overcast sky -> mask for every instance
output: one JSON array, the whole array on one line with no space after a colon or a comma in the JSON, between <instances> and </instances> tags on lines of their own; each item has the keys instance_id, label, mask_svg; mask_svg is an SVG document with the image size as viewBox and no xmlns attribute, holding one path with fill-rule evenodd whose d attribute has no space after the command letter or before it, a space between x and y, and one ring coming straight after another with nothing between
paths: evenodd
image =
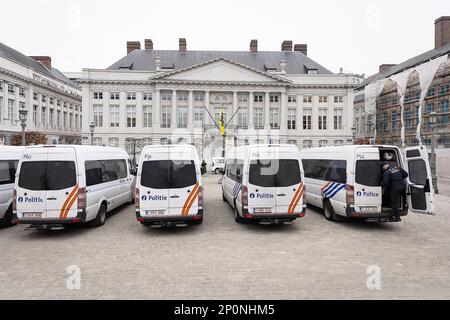
<instances>
[{"instance_id":1,"label":"overcast sky","mask_svg":"<svg viewBox=\"0 0 450 320\"><path fill-rule=\"evenodd\" d=\"M1 2L0 41L28 55L48 55L52 57L54 66L63 71L79 71L83 68L105 68L126 55L126 40L139 40L143 44L144 38L152 38L155 49L178 49L178 38L186 37L188 50L249 50L250 39L258 39L258 49L279 51L283 40L292 40L296 43L307 43L309 57L336 73L341 67L348 72L372 74L378 71L378 65L385 63L397 63L434 48L434 22L437 17L450 14L450 0L369 0L313 0L307 1L281 0L261 1L229 0L224 1L208 0L163 0L155 1L133 0L117 1L95 0L71 0L67 1L45 0L14 0Z\"/></svg>"}]
</instances>

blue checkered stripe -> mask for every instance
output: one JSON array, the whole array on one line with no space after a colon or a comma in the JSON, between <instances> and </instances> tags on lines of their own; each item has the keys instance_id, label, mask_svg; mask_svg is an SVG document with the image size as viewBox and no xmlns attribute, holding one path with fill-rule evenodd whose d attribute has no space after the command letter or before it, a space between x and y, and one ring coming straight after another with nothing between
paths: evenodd
<instances>
[{"instance_id":1,"label":"blue checkered stripe","mask_svg":"<svg viewBox=\"0 0 450 320\"><path fill-rule=\"evenodd\" d=\"M346 189L346 184L336 183L338 182L334 182L332 183L322 191L322 196L326 199L331 199L340 191L344 189Z\"/></svg>"},{"instance_id":2,"label":"blue checkered stripe","mask_svg":"<svg viewBox=\"0 0 450 320\"><path fill-rule=\"evenodd\" d=\"M237 197L241 189L242 185L240 183L236 183L233 190L233 194L234 198L238 198Z\"/></svg>"}]
</instances>

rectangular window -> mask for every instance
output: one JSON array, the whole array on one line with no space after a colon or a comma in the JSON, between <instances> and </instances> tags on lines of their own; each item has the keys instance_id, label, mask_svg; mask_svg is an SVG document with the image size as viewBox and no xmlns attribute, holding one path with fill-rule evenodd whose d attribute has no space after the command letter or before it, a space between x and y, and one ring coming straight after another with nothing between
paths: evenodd
<instances>
[{"instance_id":1,"label":"rectangular window","mask_svg":"<svg viewBox=\"0 0 450 320\"><path fill-rule=\"evenodd\" d=\"M16 101L9 99L8 100L8 118L12 123L14 120L14 102Z\"/></svg>"},{"instance_id":2,"label":"rectangular window","mask_svg":"<svg viewBox=\"0 0 450 320\"><path fill-rule=\"evenodd\" d=\"M304 149L311 148L312 146L312 141L310 140L304 140L303 143L303 147Z\"/></svg>"},{"instance_id":3,"label":"rectangular window","mask_svg":"<svg viewBox=\"0 0 450 320\"><path fill-rule=\"evenodd\" d=\"M326 130L327 128L327 110L325 109L319 109L318 124L319 130Z\"/></svg>"},{"instance_id":4,"label":"rectangular window","mask_svg":"<svg viewBox=\"0 0 450 320\"><path fill-rule=\"evenodd\" d=\"M15 94L15 87L12 85L8 85L8 93L11 94Z\"/></svg>"},{"instance_id":5,"label":"rectangular window","mask_svg":"<svg viewBox=\"0 0 450 320\"><path fill-rule=\"evenodd\" d=\"M356 183L366 186L373 186L371 187L381 186L382 178L382 174L381 169L382 161L378 160L358 160L356 163L356 168L355 179ZM372 174L367 174L369 172Z\"/></svg>"},{"instance_id":6,"label":"rectangular window","mask_svg":"<svg viewBox=\"0 0 450 320\"><path fill-rule=\"evenodd\" d=\"M161 128L170 128L171 126L171 107L165 106L164 106L160 109L162 109L161 118L162 116L161 123Z\"/></svg>"},{"instance_id":7,"label":"rectangular window","mask_svg":"<svg viewBox=\"0 0 450 320\"><path fill-rule=\"evenodd\" d=\"M93 107L94 119L94 123L96 127L103 127L103 106L101 105L94 105ZM65 126L66 128L66 123Z\"/></svg>"},{"instance_id":8,"label":"rectangular window","mask_svg":"<svg viewBox=\"0 0 450 320\"><path fill-rule=\"evenodd\" d=\"M54 109L50 109L49 112L49 124L50 128L54 128Z\"/></svg>"},{"instance_id":9,"label":"rectangular window","mask_svg":"<svg viewBox=\"0 0 450 320\"><path fill-rule=\"evenodd\" d=\"M126 111L127 109L127 127L136 127L136 107L134 106L127 106Z\"/></svg>"},{"instance_id":10,"label":"rectangular window","mask_svg":"<svg viewBox=\"0 0 450 320\"><path fill-rule=\"evenodd\" d=\"M392 129L395 130L397 129L397 122L398 118L397 113L398 112L394 111L392 113Z\"/></svg>"},{"instance_id":11,"label":"rectangular window","mask_svg":"<svg viewBox=\"0 0 450 320\"><path fill-rule=\"evenodd\" d=\"M115 148L119 147L119 138L109 138L108 141L108 145L111 147L117 147Z\"/></svg>"},{"instance_id":12,"label":"rectangular window","mask_svg":"<svg viewBox=\"0 0 450 320\"><path fill-rule=\"evenodd\" d=\"M131 101L135 101L136 99L136 93L134 92L128 92L127 95L127 100Z\"/></svg>"},{"instance_id":13,"label":"rectangular window","mask_svg":"<svg viewBox=\"0 0 450 320\"><path fill-rule=\"evenodd\" d=\"M261 95L255 95L254 98L254 102L263 102L263 96Z\"/></svg>"},{"instance_id":14,"label":"rectangular window","mask_svg":"<svg viewBox=\"0 0 450 320\"><path fill-rule=\"evenodd\" d=\"M38 100L38 93L34 92L33 94L33 98L34 100Z\"/></svg>"},{"instance_id":15,"label":"rectangular window","mask_svg":"<svg viewBox=\"0 0 450 320\"><path fill-rule=\"evenodd\" d=\"M241 108L238 112L237 116L238 118L238 128L243 129L247 128L248 127L247 120L247 109L245 108Z\"/></svg>"},{"instance_id":16,"label":"rectangular window","mask_svg":"<svg viewBox=\"0 0 450 320\"><path fill-rule=\"evenodd\" d=\"M345 184L347 183L346 175L347 162L344 160L333 160L311 159L302 160L305 176L307 178L315 179L325 181L331 181L340 183Z\"/></svg>"},{"instance_id":17,"label":"rectangular window","mask_svg":"<svg viewBox=\"0 0 450 320\"><path fill-rule=\"evenodd\" d=\"M341 109L335 109L334 112L334 129L337 130L342 130L343 128L343 110Z\"/></svg>"},{"instance_id":18,"label":"rectangular window","mask_svg":"<svg viewBox=\"0 0 450 320\"><path fill-rule=\"evenodd\" d=\"M260 129L264 128L263 119L263 108L261 107L257 107L255 108L254 109L254 128L256 129Z\"/></svg>"},{"instance_id":19,"label":"rectangular window","mask_svg":"<svg viewBox=\"0 0 450 320\"><path fill-rule=\"evenodd\" d=\"M25 89L23 88L19 88L19 96L24 98L25 96Z\"/></svg>"},{"instance_id":20,"label":"rectangular window","mask_svg":"<svg viewBox=\"0 0 450 320\"><path fill-rule=\"evenodd\" d=\"M288 119L287 126L289 130L295 130L296 128L296 109L294 108L288 108Z\"/></svg>"},{"instance_id":21,"label":"rectangular window","mask_svg":"<svg viewBox=\"0 0 450 320\"><path fill-rule=\"evenodd\" d=\"M11 184L15 183L15 176L17 168L18 162L19 161L7 160L0 160L0 185Z\"/></svg>"},{"instance_id":22,"label":"rectangular window","mask_svg":"<svg viewBox=\"0 0 450 320\"><path fill-rule=\"evenodd\" d=\"M186 93L179 93L178 96L178 101L188 101L188 94Z\"/></svg>"},{"instance_id":23,"label":"rectangular window","mask_svg":"<svg viewBox=\"0 0 450 320\"><path fill-rule=\"evenodd\" d=\"M288 101L289 103L293 103L297 102L297 96L293 95L289 95L288 97Z\"/></svg>"},{"instance_id":24,"label":"rectangular window","mask_svg":"<svg viewBox=\"0 0 450 320\"><path fill-rule=\"evenodd\" d=\"M300 168L298 160L284 159L279 160L277 159L266 159L264 160L252 160L250 164L249 173L249 182L250 184L262 187L287 187L296 185L301 182ZM277 168L277 170L273 170L273 168Z\"/></svg>"},{"instance_id":25,"label":"rectangular window","mask_svg":"<svg viewBox=\"0 0 450 320\"><path fill-rule=\"evenodd\" d=\"M152 101L152 93L143 93L143 101Z\"/></svg>"},{"instance_id":26,"label":"rectangular window","mask_svg":"<svg viewBox=\"0 0 450 320\"><path fill-rule=\"evenodd\" d=\"M61 190L73 187L76 183L76 170L74 161L28 161L22 163L19 178L19 187L29 190L39 191L40 190Z\"/></svg>"},{"instance_id":27,"label":"rectangular window","mask_svg":"<svg viewBox=\"0 0 450 320\"><path fill-rule=\"evenodd\" d=\"M62 124L61 111L59 110L57 110L57 128L60 129L62 128ZM37 106L36 107L37 109Z\"/></svg>"},{"instance_id":28,"label":"rectangular window","mask_svg":"<svg viewBox=\"0 0 450 320\"><path fill-rule=\"evenodd\" d=\"M194 127L197 128L202 128L203 126L204 118L203 107L195 107L194 112Z\"/></svg>"},{"instance_id":29,"label":"rectangular window","mask_svg":"<svg viewBox=\"0 0 450 320\"><path fill-rule=\"evenodd\" d=\"M334 99L334 103L343 103L343 96L335 96Z\"/></svg>"},{"instance_id":30,"label":"rectangular window","mask_svg":"<svg viewBox=\"0 0 450 320\"><path fill-rule=\"evenodd\" d=\"M246 95L239 95L238 98L238 102L243 103L247 103L248 101L248 96Z\"/></svg>"},{"instance_id":31,"label":"rectangular window","mask_svg":"<svg viewBox=\"0 0 450 320\"><path fill-rule=\"evenodd\" d=\"M303 98L303 102L306 103L312 103L312 96L304 96Z\"/></svg>"},{"instance_id":32,"label":"rectangular window","mask_svg":"<svg viewBox=\"0 0 450 320\"><path fill-rule=\"evenodd\" d=\"M147 188L158 189L179 189L189 187L195 185L197 182L196 170L194 161L188 160L175 161L169 160L158 160L154 161L147 161L143 162L141 178L141 184Z\"/></svg>"},{"instance_id":33,"label":"rectangular window","mask_svg":"<svg viewBox=\"0 0 450 320\"><path fill-rule=\"evenodd\" d=\"M112 92L110 95L110 100L120 100L120 93L116 92Z\"/></svg>"},{"instance_id":34,"label":"rectangular window","mask_svg":"<svg viewBox=\"0 0 450 320\"><path fill-rule=\"evenodd\" d=\"M127 178L127 169L126 160L120 160L110 160L88 161L85 162L86 184L87 186L91 186Z\"/></svg>"},{"instance_id":35,"label":"rectangular window","mask_svg":"<svg viewBox=\"0 0 450 320\"><path fill-rule=\"evenodd\" d=\"M101 92L95 92L93 93L94 99L98 100L102 100L103 98L103 93Z\"/></svg>"},{"instance_id":36,"label":"rectangular window","mask_svg":"<svg viewBox=\"0 0 450 320\"><path fill-rule=\"evenodd\" d=\"M161 94L161 97L162 101L171 101L172 99L172 94L168 93L163 93L165 94Z\"/></svg>"},{"instance_id":37,"label":"rectangular window","mask_svg":"<svg viewBox=\"0 0 450 320\"><path fill-rule=\"evenodd\" d=\"M47 108L43 107L41 109L41 126L46 127L47 125L46 113L46 109Z\"/></svg>"},{"instance_id":38,"label":"rectangular window","mask_svg":"<svg viewBox=\"0 0 450 320\"><path fill-rule=\"evenodd\" d=\"M326 96L319 96L319 103L327 103L328 101L328 97Z\"/></svg>"},{"instance_id":39,"label":"rectangular window","mask_svg":"<svg viewBox=\"0 0 450 320\"><path fill-rule=\"evenodd\" d=\"M271 95L270 97L270 101L271 103L275 103L279 102L279 96L275 95Z\"/></svg>"},{"instance_id":40,"label":"rectangular window","mask_svg":"<svg viewBox=\"0 0 450 320\"><path fill-rule=\"evenodd\" d=\"M278 129L279 127L279 112L278 108L270 108L269 119L269 121L271 129Z\"/></svg>"},{"instance_id":41,"label":"rectangular window","mask_svg":"<svg viewBox=\"0 0 450 320\"><path fill-rule=\"evenodd\" d=\"M120 116L119 113L119 105L111 105L110 108L110 127L119 127Z\"/></svg>"},{"instance_id":42,"label":"rectangular window","mask_svg":"<svg viewBox=\"0 0 450 320\"><path fill-rule=\"evenodd\" d=\"M143 106L143 127L152 127L152 106Z\"/></svg>"},{"instance_id":43,"label":"rectangular window","mask_svg":"<svg viewBox=\"0 0 450 320\"><path fill-rule=\"evenodd\" d=\"M312 109L304 109L303 116L303 129L306 130L311 130L312 128Z\"/></svg>"},{"instance_id":44,"label":"rectangular window","mask_svg":"<svg viewBox=\"0 0 450 320\"><path fill-rule=\"evenodd\" d=\"M196 93L195 95L194 93L194 100L197 101L204 101L204 94L200 93Z\"/></svg>"},{"instance_id":45,"label":"rectangular window","mask_svg":"<svg viewBox=\"0 0 450 320\"><path fill-rule=\"evenodd\" d=\"M180 128L187 128L188 122L188 108L186 107L178 107L178 112L177 127Z\"/></svg>"}]
</instances>

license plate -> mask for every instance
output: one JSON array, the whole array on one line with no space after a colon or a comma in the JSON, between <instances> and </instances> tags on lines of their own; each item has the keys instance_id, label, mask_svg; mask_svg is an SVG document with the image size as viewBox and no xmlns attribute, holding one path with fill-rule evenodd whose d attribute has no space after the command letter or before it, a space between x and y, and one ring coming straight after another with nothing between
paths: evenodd
<instances>
[{"instance_id":1,"label":"license plate","mask_svg":"<svg viewBox=\"0 0 450 320\"><path fill-rule=\"evenodd\" d=\"M272 211L272 209L270 208L255 208L254 211L254 213L266 214L270 214Z\"/></svg>"},{"instance_id":2,"label":"license plate","mask_svg":"<svg viewBox=\"0 0 450 320\"><path fill-rule=\"evenodd\" d=\"M26 212L28 213L23 213L23 219L38 219L42 218L42 212Z\"/></svg>"},{"instance_id":3,"label":"license plate","mask_svg":"<svg viewBox=\"0 0 450 320\"><path fill-rule=\"evenodd\" d=\"M363 213L375 213L379 212L379 211L378 207L360 207L360 212Z\"/></svg>"},{"instance_id":4,"label":"license plate","mask_svg":"<svg viewBox=\"0 0 450 320\"><path fill-rule=\"evenodd\" d=\"M160 216L165 214L165 210L147 210L144 212L145 216Z\"/></svg>"}]
</instances>

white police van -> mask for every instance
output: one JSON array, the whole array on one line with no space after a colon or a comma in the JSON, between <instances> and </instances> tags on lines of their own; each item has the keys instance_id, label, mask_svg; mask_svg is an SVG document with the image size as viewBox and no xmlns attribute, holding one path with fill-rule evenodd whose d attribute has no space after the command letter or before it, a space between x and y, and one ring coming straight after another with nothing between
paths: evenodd
<instances>
[{"instance_id":1,"label":"white police van","mask_svg":"<svg viewBox=\"0 0 450 320\"><path fill-rule=\"evenodd\" d=\"M303 170L298 148L292 145L252 145L232 148L226 157L225 172L222 182L223 201L227 201L233 208L236 222L240 223L252 220L262 223L287 223L305 215L306 207L304 200L305 187L303 181Z\"/></svg>"},{"instance_id":2,"label":"white police van","mask_svg":"<svg viewBox=\"0 0 450 320\"><path fill-rule=\"evenodd\" d=\"M188 145L152 145L143 148L138 170L135 200L137 220L146 226L185 226L189 224L201 224L203 220L203 188L198 154L194 146Z\"/></svg>"},{"instance_id":3,"label":"white police van","mask_svg":"<svg viewBox=\"0 0 450 320\"><path fill-rule=\"evenodd\" d=\"M26 147L6 146L0 146L0 227L8 227L13 225L13 194L15 178L17 167L23 151Z\"/></svg>"},{"instance_id":4,"label":"white police van","mask_svg":"<svg viewBox=\"0 0 450 320\"><path fill-rule=\"evenodd\" d=\"M17 172L14 195L15 213L18 223L31 225L32 228L59 228L67 224L88 222L93 226L102 226L105 222L107 212L133 200L134 192L134 177L127 154L123 149L115 148L72 145L49 145L29 147L24 150Z\"/></svg>"},{"instance_id":5,"label":"white police van","mask_svg":"<svg viewBox=\"0 0 450 320\"><path fill-rule=\"evenodd\" d=\"M215 173L215 174L219 174L219 173L223 172L223 171L225 167L225 159L223 158L213 158L212 160L212 164L211 171Z\"/></svg>"},{"instance_id":6,"label":"white police van","mask_svg":"<svg viewBox=\"0 0 450 320\"><path fill-rule=\"evenodd\" d=\"M434 210L434 194L431 177L431 173L426 148L421 146L407 148L402 151L397 147L384 145L349 145L351 146L327 147L306 149L302 150L301 155L305 172L305 182L307 189L306 200L310 204L323 209L326 219L333 221L338 221L344 218L361 218L381 222L391 222L400 221L399 217L395 217L392 212L389 193L383 195L381 185L383 173L381 167L384 162L400 167L407 171L409 175L407 179L407 191L401 200L401 211L400 216L405 216L410 212L431 214Z\"/></svg>"}]
</instances>

